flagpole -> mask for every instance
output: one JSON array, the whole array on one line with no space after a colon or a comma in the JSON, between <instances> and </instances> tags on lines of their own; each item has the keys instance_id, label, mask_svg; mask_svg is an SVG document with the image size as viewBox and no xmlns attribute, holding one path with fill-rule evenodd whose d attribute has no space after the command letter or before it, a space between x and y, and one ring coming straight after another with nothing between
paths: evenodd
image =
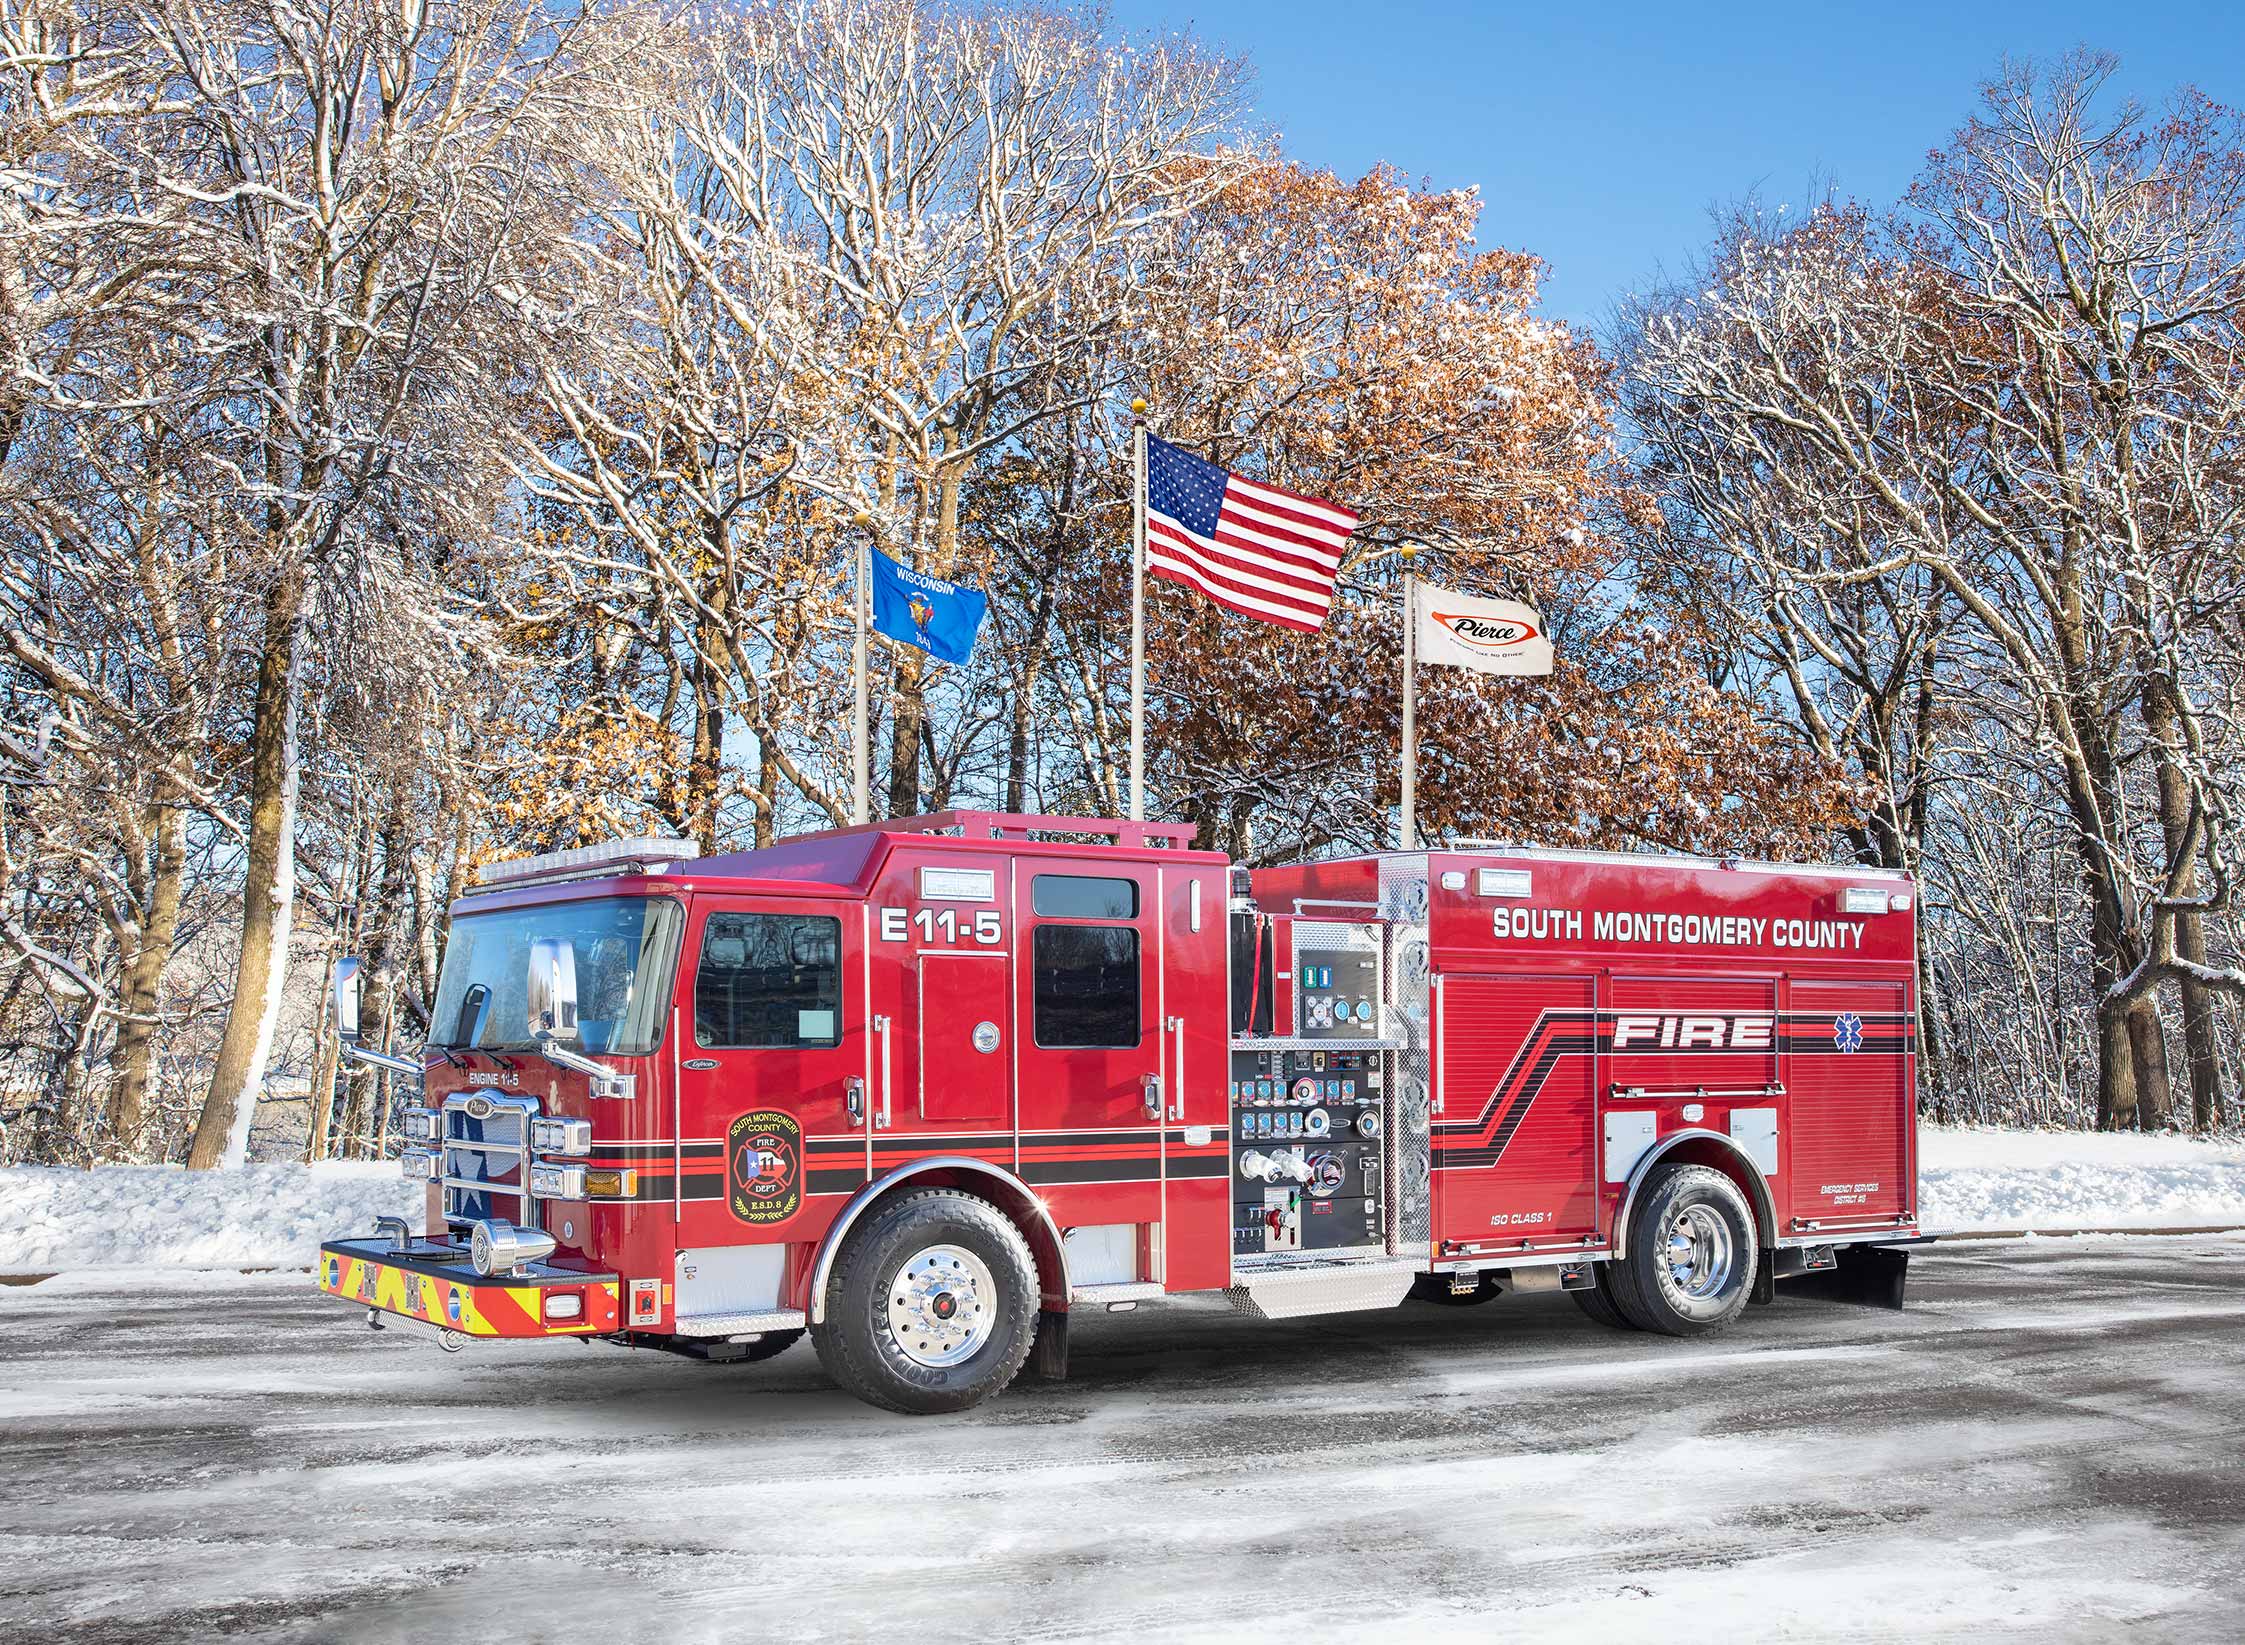
<instances>
[{"instance_id":1,"label":"flagpole","mask_svg":"<svg viewBox=\"0 0 2245 1645\"><path fill-rule=\"evenodd\" d=\"M867 555L873 522L870 514L862 510L852 518L856 531L853 585L853 702L851 733L853 789L852 823L862 825L869 822L868 692L868 584L870 569Z\"/></svg>"},{"instance_id":2,"label":"flagpole","mask_svg":"<svg viewBox=\"0 0 2245 1645\"><path fill-rule=\"evenodd\" d=\"M1406 542L1399 551L1404 563L1403 606L1402 752L1400 849L1407 853L1416 850L1416 785L1415 668L1416 633L1415 560L1419 546Z\"/></svg>"},{"instance_id":3,"label":"flagpole","mask_svg":"<svg viewBox=\"0 0 2245 1645\"><path fill-rule=\"evenodd\" d=\"M1130 696L1130 773L1129 817L1134 821L1144 820L1144 580L1146 549L1146 400L1136 399L1132 401L1133 429L1132 594Z\"/></svg>"}]
</instances>

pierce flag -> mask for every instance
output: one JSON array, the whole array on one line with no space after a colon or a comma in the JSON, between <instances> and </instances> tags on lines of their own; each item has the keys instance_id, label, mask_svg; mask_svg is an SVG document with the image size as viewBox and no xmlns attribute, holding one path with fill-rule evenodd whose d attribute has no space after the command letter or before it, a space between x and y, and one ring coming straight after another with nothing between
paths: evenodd
<instances>
[{"instance_id":1,"label":"pierce flag","mask_svg":"<svg viewBox=\"0 0 2245 1645\"><path fill-rule=\"evenodd\" d=\"M919 648L947 663L966 664L988 605L984 592L915 572L875 549L868 554L872 628L892 640Z\"/></svg>"},{"instance_id":2,"label":"pierce flag","mask_svg":"<svg viewBox=\"0 0 2245 1645\"><path fill-rule=\"evenodd\" d=\"M1413 588L1418 662L1460 667L1501 675L1547 675L1553 671L1554 653L1538 611L1514 601L1466 596L1419 582Z\"/></svg>"}]
</instances>

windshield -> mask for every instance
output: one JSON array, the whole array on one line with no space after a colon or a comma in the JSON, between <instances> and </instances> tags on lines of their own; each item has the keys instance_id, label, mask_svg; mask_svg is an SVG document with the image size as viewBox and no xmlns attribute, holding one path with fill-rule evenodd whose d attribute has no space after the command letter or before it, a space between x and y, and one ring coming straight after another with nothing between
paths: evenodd
<instances>
[{"instance_id":1,"label":"windshield","mask_svg":"<svg viewBox=\"0 0 2245 1645\"><path fill-rule=\"evenodd\" d=\"M664 898L615 898L551 904L462 916L453 921L433 1013L430 1044L453 1049L520 1051L533 1049L528 1024L527 982L531 944L541 938L568 941L573 951L582 1050L593 1054L644 1055L661 1043L682 920L681 906Z\"/></svg>"}]
</instances>

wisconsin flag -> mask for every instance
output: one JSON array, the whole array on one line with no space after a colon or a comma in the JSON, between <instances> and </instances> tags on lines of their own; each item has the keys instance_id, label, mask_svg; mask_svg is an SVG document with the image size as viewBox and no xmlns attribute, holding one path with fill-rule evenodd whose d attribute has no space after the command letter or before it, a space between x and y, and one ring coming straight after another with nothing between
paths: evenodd
<instances>
[{"instance_id":1,"label":"wisconsin flag","mask_svg":"<svg viewBox=\"0 0 2245 1645\"><path fill-rule=\"evenodd\" d=\"M1487 673L1509 675L1547 675L1553 671L1554 655L1539 613L1527 605L1512 601L1464 596L1421 582L1413 586L1416 658L1419 663L1463 667Z\"/></svg>"},{"instance_id":2,"label":"wisconsin flag","mask_svg":"<svg viewBox=\"0 0 2245 1645\"><path fill-rule=\"evenodd\" d=\"M875 549L869 553L872 628L888 638L918 648L946 662L961 665L967 663L988 604L985 593L915 572Z\"/></svg>"}]
</instances>

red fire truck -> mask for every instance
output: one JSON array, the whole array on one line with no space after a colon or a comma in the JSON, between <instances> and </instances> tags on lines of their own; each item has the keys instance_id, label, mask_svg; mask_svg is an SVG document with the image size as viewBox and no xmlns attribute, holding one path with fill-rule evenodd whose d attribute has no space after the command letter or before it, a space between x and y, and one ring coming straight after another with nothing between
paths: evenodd
<instances>
[{"instance_id":1,"label":"red fire truck","mask_svg":"<svg viewBox=\"0 0 2245 1645\"><path fill-rule=\"evenodd\" d=\"M320 1286L370 1311L435 1325L450 1348L471 1337L593 1336L715 1360L764 1359L806 1334L840 1386L895 1411L956 1410L1001 1391L1023 1367L1064 1375L1070 1314L1206 1290L1269 1319L1562 1289L1604 1325L1686 1336L1722 1328L1794 1274L1898 1305L1915 1218L1913 884L1880 871L1489 847L1346 857L1248 873L1164 824L953 812L801 837L749 852L698 858L680 841L636 840L498 865L456 906L403 1169L427 1184L426 1223L324 1244Z\"/></svg>"}]
</instances>

